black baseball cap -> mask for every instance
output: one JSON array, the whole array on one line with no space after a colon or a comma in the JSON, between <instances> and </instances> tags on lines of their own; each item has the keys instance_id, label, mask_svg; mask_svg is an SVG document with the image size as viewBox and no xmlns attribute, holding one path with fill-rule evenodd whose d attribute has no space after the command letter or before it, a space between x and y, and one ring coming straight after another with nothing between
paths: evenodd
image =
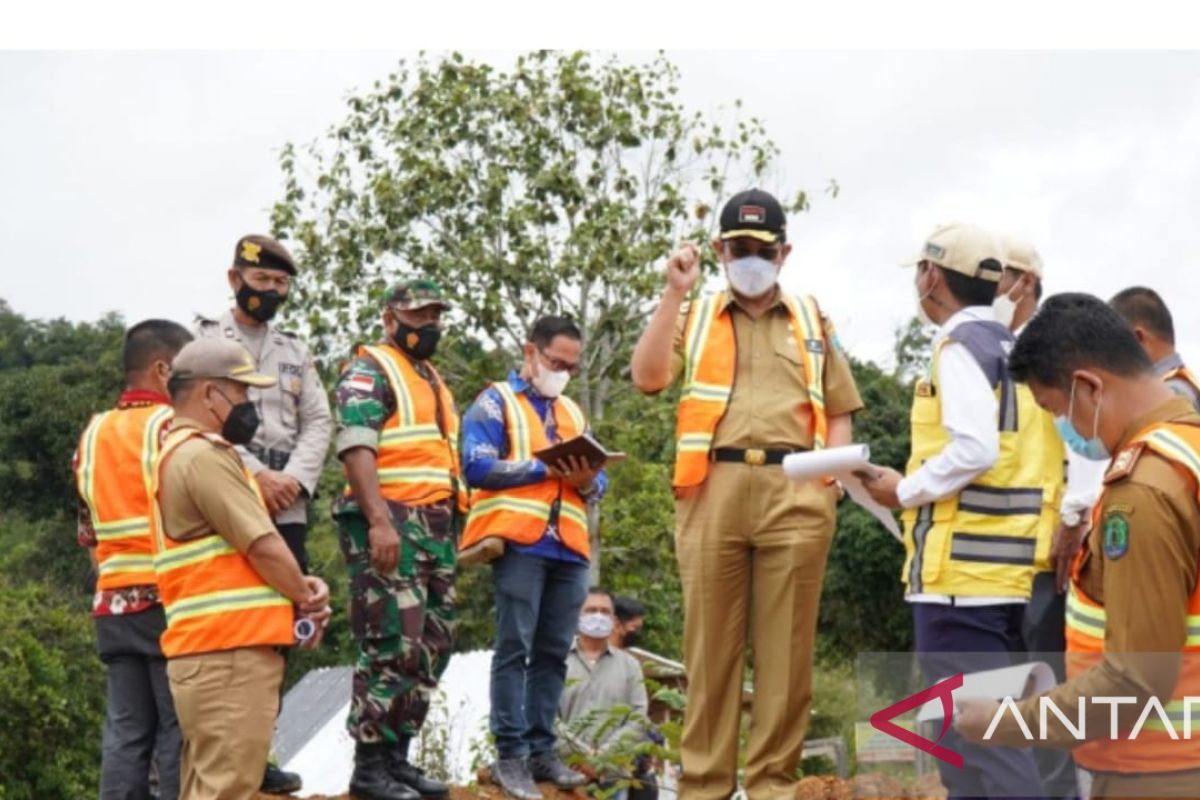
<instances>
[{"instance_id":1,"label":"black baseball cap","mask_svg":"<svg viewBox=\"0 0 1200 800\"><path fill-rule=\"evenodd\" d=\"M720 239L724 240L741 237L750 237L766 242L786 242L786 216L781 205L775 197L765 191L755 188L735 194L725 205L720 216Z\"/></svg>"}]
</instances>

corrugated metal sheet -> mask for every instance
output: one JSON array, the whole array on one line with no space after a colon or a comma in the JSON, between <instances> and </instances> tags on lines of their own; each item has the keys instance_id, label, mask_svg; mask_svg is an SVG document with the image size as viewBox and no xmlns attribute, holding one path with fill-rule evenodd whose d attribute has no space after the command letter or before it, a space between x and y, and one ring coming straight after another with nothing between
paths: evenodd
<instances>
[{"instance_id":1,"label":"corrugated metal sheet","mask_svg":"<svg viewBox=\"0 0 1200 800\"><path fill-rule=\"evenodd\" d=\"M330 667L310 671L286 694L280 716L277 722L273 746L280 764L285 764L336 715L344 709L351 695L352 677L353 671L351 667Z\"/></svg>"}]
</instances>

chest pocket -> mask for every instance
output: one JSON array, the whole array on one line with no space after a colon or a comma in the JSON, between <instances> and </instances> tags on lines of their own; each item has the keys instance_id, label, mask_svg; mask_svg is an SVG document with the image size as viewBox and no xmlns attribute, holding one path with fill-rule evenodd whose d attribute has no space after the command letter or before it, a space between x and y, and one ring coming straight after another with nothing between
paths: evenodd
<instances>
[{"instance_id":1,"label":"chest pocket","mask_svg":"<svg viewBox=\"0 0 1200 800\"><path fill-rule=\"evenodd\" d=\"M936 386L927 379L920 379L915 386L910 420L914 426L941 426L940 400L937 396L938 391Z\"/></svg>"},{"instance_id":2,"label":"chest pocket","mask_svg":"<svg viewBox=\"0 0 1200 800\"><path fill-rule=\"evenodd\" d=\"M775 385L785 387L788 392L795 395L799 403L808 403L809 401L803 357L800 347L804 343L797 343L789 325L785 324L772 336L771 347L775 357L771 366L780 370L780 374L774 377L771 382Z\"/></svg>"},{"instance_id":3,"label":"chest pocket","mask_svg":"<svg viewBox=\"0 0 1200 800\"><path fill-rule=\"evenodd\" d=\"M299 431L299 410L303 380L303 366L293 362L285 362L281 361L278 365L278 383L274 390L278 393L281 423L285 426L294 430Z\"/></svg>"}]
</instances>

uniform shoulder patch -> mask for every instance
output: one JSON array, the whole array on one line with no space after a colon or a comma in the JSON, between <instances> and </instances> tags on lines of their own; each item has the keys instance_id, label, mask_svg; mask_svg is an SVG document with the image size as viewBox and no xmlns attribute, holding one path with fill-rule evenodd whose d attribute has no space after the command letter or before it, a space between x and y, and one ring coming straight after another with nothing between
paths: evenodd
<instances>
[{"instance_id":1,"label":"uniform shoulder patch","mask_svg":"<svg viewBox=\"0 0 1200 800\"><path fill-rule=\"evenodd\" d=\"M1124 513L1114 510L1107 510L1102 519L1102 546L1105 557L1111 560L1116 560L1122 557L1128 551L1130 544L1130 528L1128 519Z\"/></svg>"},{"instance_id":2,"label":"uniform shoulder patch","mask_svg":"<svg viewBox=\"0 0 1200 800\"><path fill-rule=\"evenodd\" d=\"M1108 484L1128 477L1133 471L1146 446L1144 442L1138 442L1118 452L1104 476L1103 483Z\"/></svg>"}]
</instances>

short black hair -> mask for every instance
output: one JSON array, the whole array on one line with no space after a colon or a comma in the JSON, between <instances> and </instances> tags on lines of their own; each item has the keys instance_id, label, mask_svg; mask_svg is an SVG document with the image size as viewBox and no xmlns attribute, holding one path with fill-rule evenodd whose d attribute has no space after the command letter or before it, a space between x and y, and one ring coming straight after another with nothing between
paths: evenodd
<instances>
[{"instance_id":1,"label":"short black hair","mask_svg":"<svg viewBox=\"0 0 1200 800\"><path fill-rule=\"evenodd\" d=\"M1169 310L1160 295L1147 287L1135 286L1123 290L1112 297L1108 303L1132 326L1140 326L1148 330L1158 338L1173 345L1175 340L1173 320Z\"/></svg>"},{"instance_id":2,"label":"short black hair","mask_svg":"<svg viewBox=\"0 0 1200 800\"><path fill-rule=\"evenodd\" d=\"M614 603L615 615L620 622L627 622L633 619L646 617L646 607L640 602L633 598L623 596L615 597Z\"/></svg>"},{"instance_id":3,"label":"short black hair","mask_svg":"<svg viewBox=\"0 0 1200 800\"><path fill-rule=\"evenodd\" d=\"M1066 392L1070 390L1071 376L1075 370L1097 367L1126 378L1153 373L1153 365L1128 324L1114 309L1095 296L1082 293L1063 293L1049 297L1018 337L1009 357L1008 370L1013 379L1020 382L1031 381Z\"/></svg>"},{"instance_id":4,"label":"short black hair","mask_svg":"<svg viewBox=\"0 0 1200 800\"><path fill-rule=\"evenodd\" d=\"M146 370L157 360L163 360L169 364L183 347L194 338L185 327L175 322L161 319L148 319L134 325L127 330L124 339L122 351L122 361L124 372L128 375Z\"/></svg>"},{"instance_id":5,"label":"short black hair","mask_svg":"<svg viewBox=\"0 0 1200 800\"><path fill-rule=\"evenodd\" d=\"M937 267L944 277L947 288L955 299L964 306L990 306L995 298L998 282L976 277L970 277L959 272L942 267L932 262L928 262L933 266ZM986 259L980 263L980 267L1000 271L1002 268L999 262L993 259Z\"/></svg>"},{"instance_id":6,"label":"short black hair","mask_svg":"<svg viewBox=\"0 0 1200 800\"><path fill-rule=\"evenodd\" d=\"M588 587L587 596L598 595L602 595L608 597L611 602L615 603L615 598L611 591L599 585Z\"/></svg>"},{"instance_id":7,"label":"short black hair","mask_svg":"<svg viewBox=\"0 0 1200 800\"><path fill-rule=\"evenodd\" d=\"M548 347L557 336L566 336L576 341L582 341L582 332L575 322L567 316L545 316L536 321L529 335L529 341L541 348Z\"/></svg>"}]
</instances>

